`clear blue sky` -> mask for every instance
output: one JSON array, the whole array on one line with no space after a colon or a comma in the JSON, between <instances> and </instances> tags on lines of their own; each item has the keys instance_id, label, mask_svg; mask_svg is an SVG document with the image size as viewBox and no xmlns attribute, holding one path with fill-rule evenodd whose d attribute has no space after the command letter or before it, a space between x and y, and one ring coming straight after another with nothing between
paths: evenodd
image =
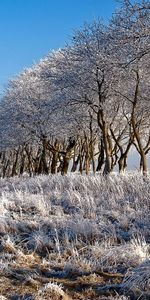
<instances>
[{"instance_id":1,"label":"clear blue sky","mask_svg":"<svg viewBox=\"0 0 150 300\"><path fill-rule=\"evenodd\" d=\"M31 66L34 62L38 62L40 58L46 55L50 50L59 48L64 46L71 36L74 29L81 27L85 21L89 22L95 18L100 17L107 21L111 16L114 10L118 7L118 3L114 0L0 0L0 96L3 90L3 86L7 84L7 81L25 68Z\"/></svg>"}]
</instances>

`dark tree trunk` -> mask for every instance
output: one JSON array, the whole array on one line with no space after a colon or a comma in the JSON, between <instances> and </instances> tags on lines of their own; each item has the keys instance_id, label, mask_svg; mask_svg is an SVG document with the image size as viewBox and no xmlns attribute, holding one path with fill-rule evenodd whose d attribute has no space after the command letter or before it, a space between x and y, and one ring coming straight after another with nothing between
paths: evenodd
<instances>
[{"instance_id":1,"label":"dark tree trunk","mask_svg":"<svg viewBox=\"0 0 150 300\"><path fill-rule=\"evenodd\" d=\"M71 172L75 172L77 169L78 163L79 165L80 158L80 154L79 154L76 160L73 161L73 163L72 167Z\"/></svg>"},{"instance_id":2,"label":"dark tree trunk","mask_svg":"<svg viewBox=\"0 0 150 300\"><path fill-rule=\"evenodd\" d=\"M100 151L98 159L98 164L96 170L97 171L101 171L102 167L104 163L104 151L103 140L101 139L100 147Z\"/></svg>"},{"instance_id":3,"label":"dark tree trunk","mask_svg":"<svg viewBox=\"0 0 150 300\"><path fill-rule=\"evenodd\" d=\"M43 147L41 156L40 161L38 173L39 174L43 173L44 174L48 174L49 172L46 159L46 152L47 144L47 140L46 136L43 136L42 143L42 145Z\"/></svg>"},{"instance_id":4,"label":"dark tree trunk","mask_svg":"<svg viewBox=\"0 0 150 300\"><path fill-rule=\"evenodd\" d=\"M62 175L66 175L68 171L69 164L71 156L72 150L74 148L75 144L75 140L73 140L69 139L69 143L67 148L66 150L63 154L63 160L61 173Z\"/></svg>"},{"instance_id":5,"label":"dark tree trunk","mask_svg":"<svg viewBox=\"0 0 150 300\"><path fill-rule=\"evenodd\" d=\"M20 147L19 147L16 152L15 159L15 160L13 164L11 176L13 176L17 175L17 167L18 159L19 155Z\"/></svg>"}]
</instances>

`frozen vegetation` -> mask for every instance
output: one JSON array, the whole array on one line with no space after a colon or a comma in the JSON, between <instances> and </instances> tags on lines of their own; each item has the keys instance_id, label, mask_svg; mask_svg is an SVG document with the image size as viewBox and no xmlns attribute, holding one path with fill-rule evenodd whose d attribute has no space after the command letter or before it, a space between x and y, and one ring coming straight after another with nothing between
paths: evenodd
<instances>
[{"instance_id":1,"label":"frozen vegetation","mask_svg":"<svg viewBox=\"0 0 150 300\"><path fill-rule=\"evenodd\" d=\"M110 300L145 299L150 299L150 199L150 176L144 177L137 173L118 175L114 173L106 177L98 175L82 176L78 174L64 176L58 175L49 176L43 175L31 178L27 176L1 179L0 184L0 300L9 299L15 300L24 299L44 300L49 299L106 299Z\"/></svg>"},{"instance_id":2,"label":"frozen vegetation","mask_svg":"<svg viewBox=\"0 0 150 300\"><path fill-rule=\"evenodd\" d=\"M82 174L85 170L87 175L91 172L100 172L106 175L117 169L123 173L129 166L129 157L134 150L139 161L136 166L144 175L149 172L148 163L148 158L150 154L150 103L149 99L150 75L150 0L117 0L121 4L120 9L115 12L107 25L101 20L96 20L74 31L69 43L63 48L50 52L36 64L24 70L14 78L8 82L0 103L0 177L19 176L26 172L30 175L53 174L61 173L66 175L70 170L74 172L78 171ZM99 1L102 6L104 1Z\"/></svg>"},{"instance_id":3,"label":"frozen vegetation","mask_svg":"<svg viewBox=\"0 0 150 300\"><path fill-rule=\"evenodd\" d=\"M150 152L150 103L149 99L150 73L150 2L146 0L118 0L121 5L119 10L115 12L108 24L96 20L75 31L70 41L64 48L53 51L30 68L25 69L8 83L0 103L0 250L0 300L72 300L138 300L150 299L150 181L148 159ZM132 153L139 158L136 167L141 173L126 173ZM116 169L121 174L115 174Z\"/></svg>"}]
</instances>

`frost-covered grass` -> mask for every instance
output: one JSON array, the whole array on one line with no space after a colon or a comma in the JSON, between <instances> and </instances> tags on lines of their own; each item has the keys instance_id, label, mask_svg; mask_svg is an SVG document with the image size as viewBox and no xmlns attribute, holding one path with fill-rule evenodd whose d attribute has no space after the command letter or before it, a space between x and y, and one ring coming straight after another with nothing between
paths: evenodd
<instances>
[{"instance_id":1,"label":"frost-covered grass","mask_svg":"<svg viewBox=\"0 0 150 300\"><path fill-rule=\"evenodd\" d=\"M53 176L40 176L33 178L25 177L4 179L0 179L0 292L0 299L33 299L37 300L46 299L134 299L141 297L150 297L150 213L150 177L143 178L138 172L121 175L113 174L107 178L99 175L93 176L69 175L63 177L59 175ZM18 295L23 298L13 298Z\"/></svg>"}]
</instances>

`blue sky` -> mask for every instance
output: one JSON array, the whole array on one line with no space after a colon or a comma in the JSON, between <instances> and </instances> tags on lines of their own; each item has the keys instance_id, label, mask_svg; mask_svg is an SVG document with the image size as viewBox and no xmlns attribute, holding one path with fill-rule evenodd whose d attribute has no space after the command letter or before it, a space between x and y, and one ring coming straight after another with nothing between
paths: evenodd
<instances>
[{"instance_id":1,"label":"blue sky","mask_svg":"<svg viewBox=\"0 0 150 300\"><path fill-rule=\"evenodd\" d=\"M7 81L25 68L39 61L41 57L45 56L50 50L62 47L69 41L74 29L81 27L85 22L89 22L96 18L101 17L106 21L110 18L114 10L118 7L118 3L114 0L0 0L0 95L2 94L3 88L7 83Z\"/></svg>"}]
</instances>

